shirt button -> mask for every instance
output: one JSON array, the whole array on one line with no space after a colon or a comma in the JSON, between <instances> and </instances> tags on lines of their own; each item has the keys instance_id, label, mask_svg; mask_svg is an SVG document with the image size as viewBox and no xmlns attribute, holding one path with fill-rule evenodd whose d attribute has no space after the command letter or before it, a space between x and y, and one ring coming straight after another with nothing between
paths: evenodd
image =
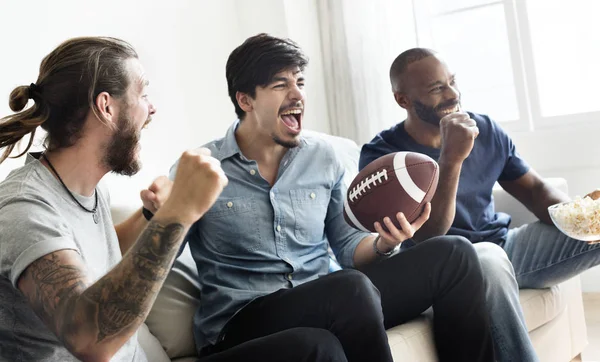
<instances>
[{"instance_id":1,"label":"shirt button","mask_svg":"<svg viewBox=\"0 0 600 362\"><path fill-rule=\"evenodd\" d=\"M252 169L249 171L251 175L255 175L256 173L257 172L253 169Z\"/></svg>"},{"instance_id":2,"label":"shirt button","mask_svg":"<svg viewBox=\"0 0 600 362\"><path fill-rule=\"evenodd\" d=\"M228 208L234 207L233 206L233 202L229 201L231 202L227 202L227 204L226 204Z\"/></svg>"},{"instance_id":3,"label":"shirt button","mask_svg":"<svg viewBox=\"0 0 600 362\"><path fill-rule=\"evenodd\" d=\"M287 274L287 276L286 276L289 281L291 281L293 278L292 274Z\"/></svg>"},{"instance_id":4,"label":"shirt button","mask_svg":"<svg viewBox=\"0 0 600 362\"><path fill-rule=\"evenodd\" d=\"M312 199L315 199L316 197L316 195L313 191L310 195L311 200Z\"/></svg>"},{"instance_id":5,"label":"shirt button","mask_svg":"<svg viewBox=\"0 0 600 362\"><path fill-rule=\"evenodd\" d=\"M278 226L277 224L276 229L279 233L281 230L281 226L279 225Z\"/></svg>"}]
</instances>

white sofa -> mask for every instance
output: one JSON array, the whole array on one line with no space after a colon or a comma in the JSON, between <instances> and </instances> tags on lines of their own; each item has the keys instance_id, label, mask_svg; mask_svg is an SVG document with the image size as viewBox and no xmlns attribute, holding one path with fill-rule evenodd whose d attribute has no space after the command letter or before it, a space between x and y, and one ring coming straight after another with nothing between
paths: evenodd
<instances>
[{"instance_id":1,"label":"white sofa","mask_svg":"<svg viewBox=\"0 0 600 362\"><path fill-rule=\"evenodd\" d=\"M183 254L178 258L145 323L140 330L139 339L150 361L163 362L173 361L182 362L191 362L197 359L192 334L192 323L194 312L200 301L200 293L197 281L197 271L188 247ZM551 288L539 290L521 290L520 297L531 339L542 362L568 362L581 353L587 343L587 337L581 292L580 279L577 277ZM408 323L393 328L388 331L389 341L395 361L437 361L429 314L426 314ZM325 135L319 135L331 141L347 169L347 181L351 181L352 177L356 174L359 149L355 143L349 140ZM494 193L497 209L507 212L513 216L513 226L517 226L534 220L534 216L530 213L505 192L498 188ZM136 209L140 205L113 205L113 220L117 223ZM566 192L568 188L564 179L551 179L551 182Z\"/></svg>"}]
</instances>

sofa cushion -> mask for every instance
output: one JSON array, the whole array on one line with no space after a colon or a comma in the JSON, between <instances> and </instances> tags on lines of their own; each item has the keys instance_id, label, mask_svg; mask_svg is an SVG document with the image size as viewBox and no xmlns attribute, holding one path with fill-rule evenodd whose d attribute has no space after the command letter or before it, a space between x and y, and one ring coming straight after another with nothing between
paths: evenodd
<instances>
[{"instance_id":1,"label":"sofa cushion","mask_svg":"<svg viewBox=\"0 0 600 362\"><path fill-rule=\"evenodd\" d=\"M146 320L149 329L160 342L169 357L173 359L184 357L197 356L193 334L193 318L200 301L200 289L197 270L188 245L183 252L176 261L163 286Z\"/></svg>"},{"instance_id":2,"label":"sofa cushion","mask_svg":"<svg viewBox=\"0 0 600 362\"><path fill-rule=\"evenodd\" d=\"M165 352L160 343L157 339L149 330L146 324L142 324L138 331L138 341L140 345L144 351L147 357L148 361L157 362L170 362L171 360Z\"/></svg>"},{"instance_id":3,"label":"sofa cushion","mask_svg":"<svg viewBox=\"0 0 600 362\"><path fill-rule=\"evenodd\" d=\"M436 353L433 336L432 323L431 318L422 316L401 325L387 330L388 340L394 361L437 361Z\"/></svg>"},{"instance_id":4,"label":"sofa cushion","mask_svg":"<svg viewBox=\"0 0 600 362\"><path fill-rule=\"evenodd\" d=\"M566 303L561 292L561 285L557 285L550 288L544 289L524 289L520 290L520 301L523 311L528 331L534 330L554 319L558 315L565 309Z\"/></svg>"}]
</instances>

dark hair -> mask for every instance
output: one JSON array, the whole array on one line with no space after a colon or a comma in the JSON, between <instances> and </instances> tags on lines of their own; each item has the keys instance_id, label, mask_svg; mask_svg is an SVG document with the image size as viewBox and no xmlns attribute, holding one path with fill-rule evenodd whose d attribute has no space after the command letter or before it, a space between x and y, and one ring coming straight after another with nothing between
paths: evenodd
<instances>
[{"instance_id":1,"label":"dark hair","mask_svg":"<svg viewBox=\"0 0 600 362\"><path fill-rule=\"evenodd\" d=\"M42 60L37 81L29 86L19 86L12 91L9 98L9 107L16 113L0 119L0 148L6 148L0 159L0 163L9 156L18 142L27 134L31 134L29 142L25 150L16 157L20 157L28 151L32 144L37 127L41 126L48 133L44 143L46 148L50 150L72 146L79 138L87 115L90 110L102 120L94 101L101 92L106 92L118 99L123 97L131 81L125 60L138 57L132 46L123 40L106 37L82 37L68 40L61 44ZM24 110L30 98L34 105Z\"/></svg>"},{"instance_id":2,"label":"dark hair","mask_svg":"<svg viewBox=\"0 0 600 362\"><path fill-rule=\"evenodd\" d=\"M226 66L226 74L229 96L235 107L235 111L240 121L246 115L237 102L236 92L248 93L253 99L256 94L256 87L269 85L276 74L291 67L298 67L302 72L308 63L308 59L299 46L291 40L279 38L263 33L247 39L230 53Z\"/></svg>"},{"instance_id":3,"label":"dark hair","mask_svg":"<svg viewBox=\"0 0 600 362\"><path fill-rule=\"evenodd\" d=\"M430 49L424 48L412 48L401 53L393 62L390 69L390 81L392 86L392 90L395 92L401 91L402 85L402 77L408 66L412 63L423 59L436 54L436 52Z\"/></svg>"}]
</instances>

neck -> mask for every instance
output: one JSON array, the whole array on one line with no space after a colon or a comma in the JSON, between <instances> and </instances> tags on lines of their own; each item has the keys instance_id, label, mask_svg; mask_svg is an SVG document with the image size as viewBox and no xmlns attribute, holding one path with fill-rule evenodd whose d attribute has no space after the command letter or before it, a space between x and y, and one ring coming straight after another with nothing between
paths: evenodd
<instances>
[{"instance_id":1,"label":"neck","mask_svg":"<svg viewBox=\"0 0 600 362\"><path fill-rule=\"evenodd\" d=\"M416 116L416 115L409 112L407 120L405 122L405 129L408 134L418 143L424 146L435 148L441 148L441 138L440 127L423 121Z\"/></svg>"},{"instance_id":2,"label":"neck","mask_svg":"<svg viewBox=\"0 0 600 362\"><path fill-rule=\"evenodd\" d=\"M83 146L87 143L82 139L75 145L68 148L55 150L49 152L45 152L41 162L56 178L56 175L48 165L48 159L66 186L71 192L86 196L91 196L102 177L109 171L106 167L102 166L102 160L98 158L98 155L103 153L98 150L91 150L92 146Z\"/></svg>"},{"instance_id":3,"label":"neck","mask_svg":"<svg viewBox=\"0 0 600 362\"><path fill-rule=\"evenodd\" d=\"M274 141L272 135L256 132L257 128L248 117L240 123L235 133L236 140L243 155L249 159L256 161L261 166L270 168L273 167L278 167L288 148L281 146Z\"/></svg>"}]
</instances>

